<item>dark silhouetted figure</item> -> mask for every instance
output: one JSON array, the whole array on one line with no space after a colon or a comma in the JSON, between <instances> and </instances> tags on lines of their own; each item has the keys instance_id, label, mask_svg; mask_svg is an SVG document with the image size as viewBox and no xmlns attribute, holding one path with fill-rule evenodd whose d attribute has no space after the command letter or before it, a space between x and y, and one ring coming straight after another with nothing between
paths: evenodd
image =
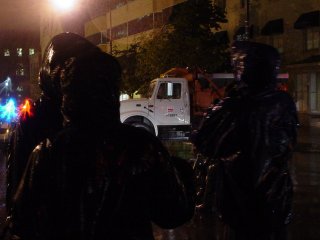
<instances>
[{"instance_id":1,"label":"dark silhouetted figure","mask_svg":"<svg viewBox=\"0 0 320 240\"><path fill-rule=\"evenodd\" d=\"M60 88L60 74L65 62L69 58L79 56L85 51L100 51L98 48L85 39L75 34L69 33L62 33L53 38L48 45L45 51L39 77L39 85L42 91L40 98L33 103L29 102L31 108L22 113L16 125L10 140L9 152L7 164L7 184L8 184L6 197L7 199L6 205L9 212L11 208L12 202L17 189L17 186L21 178L29 156L32 151L39 142L47 138L51 138L55 134L61 129L63 120L60 108L61 104L62 96Z\"/></svg>"},{"instance_id":2,"label":"dark silhouetted figure","mask_svg":"<svg viewBox=\"0 0 320 240\"><path fill-rule=\"evenodd\" d=\"M145 130L125 125L120 122L119 104L119 89L121 70L117 61L111 56L101 51L97 52L86 51L80 56L67 59L60 72L62 100L61 110L64 118L64 127L59 133L38 145L31 154L24 179L20 184L21 191L16 200L20 210L16 215L23 226L22 231L17 233L24 239L66 240L75 239L141 240L154 239L151 221L164 228L174 228L192 219L194 207L194 192L191 166L182 159L171 157L160 141Z\"/></svg>"},{"instance_id":3,"label":"dark silhouetted figure","mask_svg":"<svg viewBox=\"0 0 320 240\"><path fill-rule=\"evenodd\" d=\"M66 60L84 54L84 52L100 52L99 48L95 46L85 39L73 33L63 33L54 37L49 43L44 53L43 60L39 76L39 85L42 91L40 98L33 103L29 100L28 107L32 107L27 111L23 111L15 127L10 141L7 164L7 181L6 204L8 218L7 219L7 226L11 226L11 233L14 234L28 228L24 223L20 223L16 213L21 211L20 205L16 203L16 197L19 191L18 189L19 183L23 177L24 172L30 155L32 151L39 143L47 138L51 139L58 131L62 129L63 118L61 112L62 95L60 87L60 78L61 72L65 65Z\"/></svg>"},{"instance_id":4,"label":"dark silhouetted figure","mask_svg":"<svg viewBox=\"0 0 320 240\"><path fill-rule=\"evenodd\" d=\"M214 167L211 173L207 187L204 205L214 203L215 209L223 222L230 227L230 234L229 239L254 240L286 239L285 225L290 223L293 188L288 166L296 141L297 117L295 105L291 97L285 92L276 90L276 79L280 62L279 54L275 48L263 44L251 42L236 42L232 48L232 62L234 67L236 81L228 94L213 110L207 118L194 140L197 150L210 159Z\"/></svg>"}]
</instances>

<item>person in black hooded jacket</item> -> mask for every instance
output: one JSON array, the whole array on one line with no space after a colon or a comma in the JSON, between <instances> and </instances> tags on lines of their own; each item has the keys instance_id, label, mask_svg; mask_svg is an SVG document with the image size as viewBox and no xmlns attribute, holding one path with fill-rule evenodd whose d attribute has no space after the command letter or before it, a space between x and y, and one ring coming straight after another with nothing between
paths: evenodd
<instances>
[{"instance_id":1,"label":"person in black hooded jacket","mask_svg":"<svg viewBox=\"0 0 320 240\"><path fill-rule=\"evenodd\" d=\"M13 199L27 162L29 155L37 144L46 138L50 138L61 129L63 120L60 108L62 95L59 84L60 74L61 70L66 59L80 55L85 51L99 51L99 49L84 38L72 33L63 33L54 37L49 43L45 51L39 75L39 86L42 92L40 97L33 103L29 98L28 101L26 111L22 111L13 132L10 142L7 165L7 180L8 186L6 195L7 199L6 204L9 212Z\"/></svg>"},{"instance_id":2,"label":"person in black hooded jacket","mask_svg":"<svg viewBox=\"0 0 320 240\"><path fill-rule=\"evenodd\" d=\"M204 122L193 141L198 151L211 160L213 166L207 187L204 206L213 202L217 212L223 222L230 227L233 238L230 234L230 239L253 240L286 239L285 227L290 221L293 190L288 164L293 152L293 148L296 142L296 133L298 121L295 105L290 95L286 92L276 90L276 81L281 59L276 49L268 45L252 42L236 42L232 48L232 61L235 73L235 82L225 98L216 106Z\"/></svg>"},{"instance_id":3,"label":"person in black hooded jacket","mask_svg":"<svg viewBox=\"0 0 320 240\"><path fill-rule=\"evenodd\" d=\"M45 140L35 148L30 157L26 173L17 202L22 210L19 216L21 221L29 230L18 233L23 239L53 239L76 239L145 240L153 240L152 222L164 228L174 228L192 219L194 206L194 192L191 166L182 159L171 157L160 141L145 130L125 125L120 122L119 105L119 79L122 72L117 61L111 56L101 51L84 53L79 57L67 59L61 72L61 82L62 104L61 109L64 119L64 128L52 138Z\"/></svg>"},{"instance_id":4,"label":"person in black hooded jacket","mask_svg":"<svg viewBox=\"0 0 320 240\"><path fill-rule=\"evenodd\" d=\"M14 219L12 226L12 232L20 231L25 227L18 222L15 211L20 211L19 206L16 202L16 196L19 191L18 187L24 173L28 160L30 154L39 142L47 138L52 138L58 131L62 129L63 118L61 112L62 95L60 85L60 74L64 66L66 60L72 57L78 57L86 52L98 52L101 50L85 39L76 34L70 33L61 33L52 38L47 47L44 53L39 75L39 86L42 92L40 97L34 103L29 99L25 109L21 112L20 116L11 136L8 152L7 163L7 180L6 203L7 215Z\"/></svg>"}]
</instances>

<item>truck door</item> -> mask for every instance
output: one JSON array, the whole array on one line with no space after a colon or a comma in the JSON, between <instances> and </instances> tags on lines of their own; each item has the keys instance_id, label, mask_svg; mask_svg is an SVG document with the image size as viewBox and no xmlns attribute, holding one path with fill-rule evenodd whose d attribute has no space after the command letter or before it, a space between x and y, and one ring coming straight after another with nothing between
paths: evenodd
<instances>
[{"instance_id":1,"label":"truck door","mask_svg":"<svg viewBox=\"0 0 320 240\"><path fill-rule=\"evenodd\" d=\"M183 124L185 121L185 108L182 95L183 91L182 87L183 87L181 82L159 81L158 88L156 92L155 101L155 109L154 113L156 118L160 125L174 125Z\"/></svg>"}]
</instances>

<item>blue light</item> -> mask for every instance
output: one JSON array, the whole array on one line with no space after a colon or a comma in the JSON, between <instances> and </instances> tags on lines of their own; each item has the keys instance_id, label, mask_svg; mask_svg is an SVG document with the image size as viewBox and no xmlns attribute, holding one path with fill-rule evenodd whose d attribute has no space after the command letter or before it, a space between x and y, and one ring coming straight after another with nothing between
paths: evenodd
<instances>
[{"instance_id":1,"label":"blue light","mask_svg":"<svg viewBox=\"0 0 320 240\"><path fill-rule=\"evenodd\" d=\"M18 114L18 110L16 106L15 100L11 98L7 101L7 103L3 105L1 103L0 106L0 120L7 122L11 122L15 120L17 118Z\"/></svg>"}]
</instances>

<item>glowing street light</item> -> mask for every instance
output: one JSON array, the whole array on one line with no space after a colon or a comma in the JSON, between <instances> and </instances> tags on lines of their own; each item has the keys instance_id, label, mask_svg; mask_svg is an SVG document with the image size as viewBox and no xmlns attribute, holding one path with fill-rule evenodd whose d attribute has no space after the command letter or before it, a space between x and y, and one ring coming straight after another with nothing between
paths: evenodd
<instances>
[{"instance_id":1,"label":"glowing street light","mask_svg":"<svg viewBox=\"0 0 320 240\"><path fill-rule=\"evenodd\" d=\"M4 91L6 97L7 95L8 97L8 93L11 92L12 92L12 81L10 77L6 77L8 78L2 82L0 82L0 93L1 95Z\"/></svg>"},{"instance_id":2,"label":"glowing street light","mask_svg":"<svg viewBox=\"0 0 320 240\"><path fill-rule=\"evenodd\" d=\"M76 1L77 0L50 0L50 1L57 10L65 11L69 11L73 9L75 5Z\"/></svg>"}]
</instances>

